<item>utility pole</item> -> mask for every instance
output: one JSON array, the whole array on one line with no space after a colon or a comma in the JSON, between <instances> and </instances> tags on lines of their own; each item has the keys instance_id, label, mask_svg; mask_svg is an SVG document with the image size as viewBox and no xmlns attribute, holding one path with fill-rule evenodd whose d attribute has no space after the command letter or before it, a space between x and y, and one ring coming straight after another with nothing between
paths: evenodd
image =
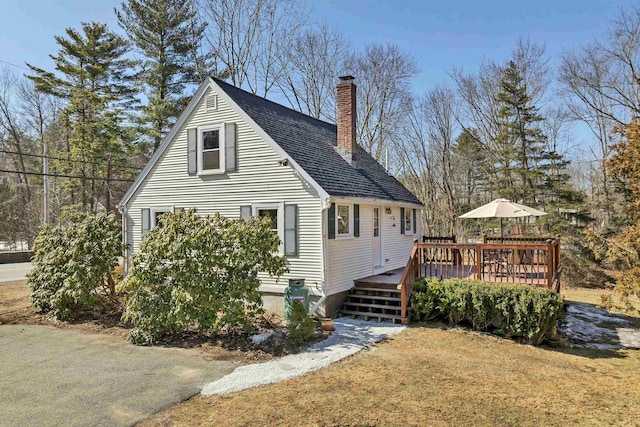
<instances>
[{"instance_id":1,"label":"utility pole","mask_svg":"<svg viewBox=\"0 0 640 427\"><path fill-rule=\"evenodd\" d=\"M44 194L44 204L43 221L45 225L49 225L50 220L49 215L49 186L48 175L49 171L48 164L48 144L45 140L43 150L43 172Z\"/></svg>"}]
</instances>

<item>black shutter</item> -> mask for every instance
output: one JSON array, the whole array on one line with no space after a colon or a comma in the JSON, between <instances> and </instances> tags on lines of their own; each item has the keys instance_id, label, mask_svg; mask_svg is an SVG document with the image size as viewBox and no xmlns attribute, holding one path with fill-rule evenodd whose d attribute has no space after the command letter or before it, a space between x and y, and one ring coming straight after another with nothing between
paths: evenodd
<instances>
[{"instance_id":1,"label":"black shutter","mask_svg":"<svg viewBox=\"0 0 640 427\"><path fill-rule=\"evenodd\" d=\"M286 256L298 256L298 231L299 227L298 222L298 206L294 204L289 205L285 205L284 220L284 250Z\"/></svg>"},{"instance_id":2,"label":"black shutter","mask_svg":"<svg viewBox=\"0 0 640 427\"><path fill-rule=\"evenodd\" d=\"M188 159L188 171L189 175L193 175L197 174L197 129L188 129L187 132Z\"/></svg>"},{"instance_id":3,"label":"black shutter","mask_svg":"<svg viewBox=\"0 0 640 427\"><path fill-rule=\"evenodd\" d=\"M405 234L405 208L400 208L400 230L401 234Z\"/></svg>"},{"instance_id":4,"label":"black shutter","mask_svg":"<svg viewBox=\"0 0 640 427\"><path fill-rule=\"evenodd\" d=\"M417 213L416 209L413 209L413 233L416 234L417 232Z\"/></svg>"},{"instance_id":5,"label":"black shutter","mask_svg":"<svg viewBox=\"0 0 640 427\"><path fill-rule=\"evenodd\" d=\"M328 217L327 225L328 229L328 238L331 239L335 239L336 217L335 219L336 214L336 210L335 203L331 203L331 205L327 213Z\"/></svg>"},{"instance_id":6,"label":"black shutter","mask_svg":"<svg viewBox=\"0 0 640 427\"><path fill-rule=\"evenodd\" d=\"M141 221L141 227L142 235L146 234L149 231L150 227L150 209L144 207L141 211L142 220Z\"/></svg>"},{"instance_id":7,"label":"black shutter","mask_svg":"<svg viewBox=\"0 0 640 427\"><path fill-rule=\"evenodd\" d=\"M353 233L354 237L359 237L360 235L360 217L359 206L358 204L354 204L354 214Z\"/></svg>"},{"instance_id":8,"label":"black shutter","mask_svg":"<svg viewBox=\"0 0 640 427\"><path fill-rule=\"evenodd\" d=\"M225 171L237 171L236 146L236 127L235 123L226 123L225 126L225 139L224 143L225 147Z\"/></svg>"}]
</instances>

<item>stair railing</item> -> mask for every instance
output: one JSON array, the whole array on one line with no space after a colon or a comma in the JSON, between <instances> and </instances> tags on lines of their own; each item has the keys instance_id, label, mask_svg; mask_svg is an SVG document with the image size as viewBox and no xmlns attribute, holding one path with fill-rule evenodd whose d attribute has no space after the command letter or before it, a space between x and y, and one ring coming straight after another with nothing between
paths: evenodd
<instances>
[{"instance_id":1,"label":"stair railing","mask_svg":"<svg viewBox=\"0 0 640 427\"><path fill-rule=\"evenodd\" d=\"M409 259L405 268L399 284L398 284L397 289L401 291L401 324L408 324L409 320L408 306L414 282L418 278L420 263L420 257L419 255L421 251L418 243L415 242Z\"/></svg>"}]
</instances>

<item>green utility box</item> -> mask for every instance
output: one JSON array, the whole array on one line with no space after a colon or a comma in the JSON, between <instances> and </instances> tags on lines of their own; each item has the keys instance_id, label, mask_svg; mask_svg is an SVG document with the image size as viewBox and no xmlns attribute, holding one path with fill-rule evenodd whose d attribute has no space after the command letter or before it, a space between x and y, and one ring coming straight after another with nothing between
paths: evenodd
<instances>
[{"instance_id":1,"label":"green utility box","mask_svg":"<svg viewBox=\"0 0 640 427\"><path fill-rule=\"evenodd\" d=\"M308 314L309 308L309 289L305 287L305 279L289 279L289 285L286 289L284 295L284 310L286 319L290 319L292 314L292 305L293 301L300 301Z\"/></svg>"}]
</instances>

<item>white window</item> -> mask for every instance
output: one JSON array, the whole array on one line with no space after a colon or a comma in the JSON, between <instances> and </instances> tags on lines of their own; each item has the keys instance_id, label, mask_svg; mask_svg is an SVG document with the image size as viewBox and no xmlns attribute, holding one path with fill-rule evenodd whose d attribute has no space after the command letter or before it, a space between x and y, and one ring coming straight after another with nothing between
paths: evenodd
<instances>
[{"instance_id":1,"label":"white window","mask_svg":"<svg viewBox=\"0 0 640 427\"><path fill-rule=\"evenodd\" d=\"M337 204L336 207L336 237L351 237L353 233L353 218L352 207L351 205Z\"/></svg>"},{"instance_id":2,"label":"white window","mask_svg":"<svg viewBox=\"0 0 640 427\"><path fill-rule=\"evenodd\" d=\"M225 128L224 123L198 127L198 144L197 148L198 152L198 174L200 175L224 173L225 169Z\"/></svg>"},{"instance_id":3,"label":"white window","mask_svg":"<svg viewBox=\"0 0 640 427\"><path fill-rule=\"evenodd\" d=\"M404 212L405 234L413 234L413 209L409 209L405 208Z\"/></svg>"},{"instance_id":4,"label":"white window","mask_svg":"<svg viewBox=\"0 0 640 427\"><path fill-rule=\"evenodd\" d=\"M166 213L173 213L174 211L173 206L164 206L160 207L150 207L150 223L151 229L159 224L161 220L161 216Z\"/></svg>"},{"instance_id":5,"label":"white window","mask_svg":"<svg viewBox=\"0 0 640 427\"><path fill-rule=\"evenodd\" d=\"M271 219L272 228L273 232L277 234L281 242L279 250L280 254L282 254L284 250L283 241L284 243L284 203L261 203L252 205L252 212L253 216L267 217Z\"/></svg>"}]
</instances>

